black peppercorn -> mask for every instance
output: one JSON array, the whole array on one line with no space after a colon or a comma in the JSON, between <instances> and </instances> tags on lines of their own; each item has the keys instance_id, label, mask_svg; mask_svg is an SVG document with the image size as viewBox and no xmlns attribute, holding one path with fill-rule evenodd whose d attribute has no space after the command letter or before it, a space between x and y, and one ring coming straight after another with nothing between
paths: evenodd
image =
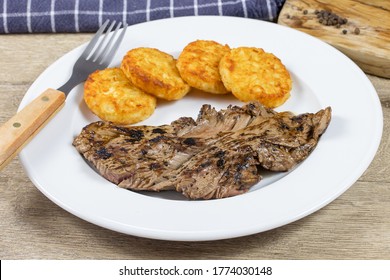
<instances>
[{"instance_id":1,"label":"black peppercorn","mask_svg":"<svg viewBox=\"0 0 390 280\"><path fill-rule=\"evenodd\" d=\"M326 26L335 26L336 28L340 28L341 26L342 25L347 23L347 19L345 18L343 18L336 14L330 11L326 10L315 10L314 13L314 15L315 13L319 23Z\"/></svg>"},{"instance_id":2,"label":"black peppercorn","mask_svg":"<svg viewBox=\"0 0 390 280\"><path fill-rule=\"evenodd\" d=\"M356 35L360 34L360 29L359 28L355 28L354 32Z\"/></svg>"}]
</instances>

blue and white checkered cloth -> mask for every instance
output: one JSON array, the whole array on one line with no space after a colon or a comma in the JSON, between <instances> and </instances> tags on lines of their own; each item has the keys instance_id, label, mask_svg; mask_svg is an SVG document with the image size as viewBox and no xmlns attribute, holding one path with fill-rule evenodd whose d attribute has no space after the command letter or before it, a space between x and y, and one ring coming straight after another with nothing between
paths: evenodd
<instances>
[{"instance_id":1,"label":"blue and white checkered cloth","mask_svg":"<svg viewBox=\"0 0 390 280\"><path fill-rule=\"evenodd\" d=\"M139 0L0 0L0 33L54 33L77 32L95 32L104 21L108 19L126 22L130 25L158 19L185 16L219 15L243 17L271 21L275 21L285 0L147 0L143 1Z\"/></svg>"}]
</instances>

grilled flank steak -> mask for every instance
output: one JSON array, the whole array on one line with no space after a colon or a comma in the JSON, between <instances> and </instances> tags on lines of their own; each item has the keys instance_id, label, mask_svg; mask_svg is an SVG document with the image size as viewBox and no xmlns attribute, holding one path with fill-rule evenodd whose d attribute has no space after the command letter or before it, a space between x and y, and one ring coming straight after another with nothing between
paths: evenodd
<instances>
[{"instance_id":1,"label":"grilled flank steak","mask_svg":"<svg viewBox=\"0 0 390 280\"><path fill-rule=\"evenodd\" d=\"M203 105L196 121L187 117L180 118L169 125L155 126L118 126L108 122L99 121L87 125L74 140L73 144L86 160L92 164L103 177L120 187L136 191L153 191L176 190L191 199L201 199L222 198L245 193L252 186L261 180L261 172L263 168L272 171L287 171L308 157L316 146L320 137L325 131L331 119L331 107L321 110L314 114L310 113L295 115L290 112L277 112L263 107L260 103L252 102L241 107L231 106L224 110L217 111L209 105Z\"/></svg>"}]
</instances>

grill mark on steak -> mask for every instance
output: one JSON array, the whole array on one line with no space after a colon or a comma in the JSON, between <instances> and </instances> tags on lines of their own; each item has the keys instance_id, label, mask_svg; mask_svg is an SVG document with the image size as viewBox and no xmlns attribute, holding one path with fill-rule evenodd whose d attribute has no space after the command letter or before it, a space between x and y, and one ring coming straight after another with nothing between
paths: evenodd
<instances>
[{"instance_id":1,"label":"grill mark on steak","mask_svg":"<svg viewBox=\"0 0 390 280\"><path fill-rule=\"evenodd\" d=\"M259 105L259 103L248 103L242 107L234 106L230 106L224 110L217 111L208 104L203 105L199 113L196 121L196 125L184 133L179 133L178 136L184 135L188 137L194 136L195 137L202 137L204 138L213 136L217 133L223 131L235 131L248 126L255 120L271 117L277 112Z\"/></svg>"},{"instance_id":2,"label":"grill mark on steak","mask_svg":"<svg viewBox=\"0 0 390 280\"><path fill-rule=\"evenodd\" d=\"M244 193L252 186L261 180L260 168L264 168L273 171L287 171L306 158L316 146L320 136L324 133L330 121L332 111L329 107L314 114L309 113L296 116L289 112L278 113L255 102L246 104L242 107L230 106L225 110L217 111L209 105L203 105L196 121L191 118L184 117L172 122L171 125L121 127L105 122L95 122L85 127L73 143L76 148L98 171L105 178L121 187L137 191L145 190L150 191L175 190L192 199L207 199L228 197Z\"/></svg>"}]
</instances>

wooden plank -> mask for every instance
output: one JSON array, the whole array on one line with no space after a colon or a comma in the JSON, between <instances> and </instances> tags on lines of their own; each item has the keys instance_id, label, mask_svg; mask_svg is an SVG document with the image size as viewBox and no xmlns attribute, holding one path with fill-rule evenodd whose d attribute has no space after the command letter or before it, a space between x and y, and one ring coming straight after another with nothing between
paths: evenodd
<instances>
[{"instance_id":1,"label":"wooden plank","mask_svg":"<svg viewBox=\"0 0 390 280\"><path fill-rule=\"evenodd\" d=\"M390 78L390 2L377 0L364 2L355 0L340 0L336 1L326 0L287 0L284 5L280 13L278 20L279 24L291 27L307 33L320 39L332 45L344 53L357 63L365 72L383 77ZM327 26L319 22L315 10L327 10L349 21L338 28L335 26ZM358 28L359 34L354 33Z\"/></svg>"}]
</instances>

